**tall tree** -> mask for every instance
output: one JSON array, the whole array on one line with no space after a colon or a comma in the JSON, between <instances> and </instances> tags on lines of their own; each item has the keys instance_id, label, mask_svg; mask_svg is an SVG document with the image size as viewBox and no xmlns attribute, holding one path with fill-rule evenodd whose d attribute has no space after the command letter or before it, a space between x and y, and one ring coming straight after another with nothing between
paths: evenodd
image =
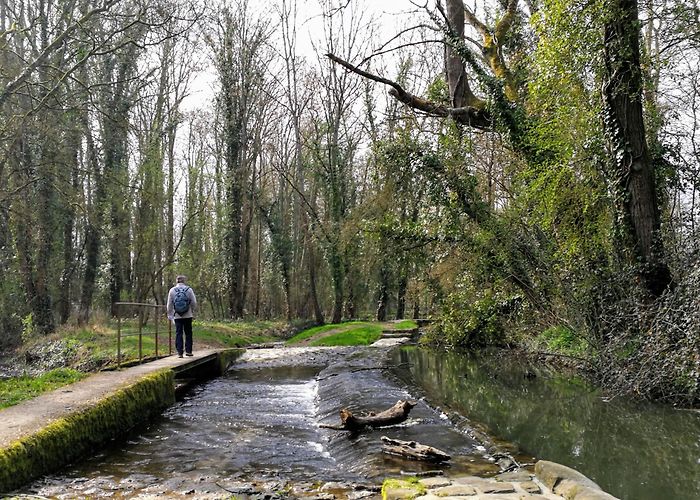
<instances>
[{"instance_id":1,"label":"tall tree","mask_svg":"<svg viewBox=\"0 0 700 500\"><path fill-rule=\"evenodd\" d=\"M644 283L653 296L660 296L672 282L672 276L666 262L661 234L661 222L654 166L648 149L643 111L643 77L640 59L640 23L638 13L637 0L608 0L606 4L605 35L604 43L605 81L603 89L605 104L605 124L615 171L613 177L617 190L623 218L623 228L633 252L641 262Z\"/></svg>"},{"instance_id":2,"label":"tall tree","mask_svg":"<svg viewBox=\"0 0 700 500\"><path fill-rule=\"evenodd\" d=\"M248 259L248 234L244 210L251 195L249 181L253 160L249 147L254 136L256 105L261 96L265 65L262 53L269 29L267 21L252 21L247 1L236 3L235 10L223 9L220 13L217 32L209 39L215 53L216 67L221 86L218 97L218 103L221 109L222 127L221 132L224 144L225 180L225 199L224 244L225 251L229 314L235 318L241 318L244 313Z\"/></svg>"}]
</instances>

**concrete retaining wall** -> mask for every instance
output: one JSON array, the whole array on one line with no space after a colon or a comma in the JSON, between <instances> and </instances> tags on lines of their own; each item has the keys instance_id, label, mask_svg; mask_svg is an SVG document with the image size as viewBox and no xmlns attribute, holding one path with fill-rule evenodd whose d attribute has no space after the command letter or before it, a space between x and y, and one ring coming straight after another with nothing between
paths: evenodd
<instances>
[{"instance_id":1,"label":"concrete retaining wall","mask_svg":"<svg viewBox=\"0 0 700 500\"><path fill-rule=\"evenodd\" d=\"M89 408L76 413L69 414L52 422L39 432L14 442L0 451L0 492L6 492L16 488L40 476L55 470L101 447L115 437L122 435L135 426L159 414L175 401L174 388L174 373L170 370L163 370L146 376L132 385L119 389Z\"/></svg>"},{"instance_id":2,"label":"concrete retaining wall","mask_svg":"<svg viewBox=\"0 0 700 500\"><path fill-rule=\"evenodd\" d=\"M171 368L156 368L157 362L153 362L154 368L150 373L142 373L148 366L144 365L115 373L122 377L128 370L139 370L128 383L121 385L115 380L114 389L106 393L95 392L94 403L80 404L78 410L62 407L58 415L53 415L36 431L20 437L0 448L0 493L11 491L38 477L60 469L66 465L90 454L101 448L110 441L125 434L131 429L156 417L165 409L175 402L175 370ZM223 374L244 351L243 349L232 349L219 352L203 365L199 364L192 376L217 376ZM164 357L165 362L186 364L187 360L170 361ZM181 364L176 366L181 374L188 370ZM21 411L19 406L13 408L14 412ZM89 378L80 383L89 384ZM103 378L111 375L101 374Z\"/></svg>"}]
</instances>

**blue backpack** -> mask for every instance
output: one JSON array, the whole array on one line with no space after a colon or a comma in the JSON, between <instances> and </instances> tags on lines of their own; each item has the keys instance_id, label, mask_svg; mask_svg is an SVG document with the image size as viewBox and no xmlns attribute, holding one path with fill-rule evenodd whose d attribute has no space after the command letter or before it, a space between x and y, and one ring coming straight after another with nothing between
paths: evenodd
<instances>
[{"instance_id":1,"label":"blue backpack","mask_svg":"<svg viewBox=\"0 0 700 500\"><path fill-rule=\"evenodd\" d=\"M190 306L190 299L187 292L191 289L188 287L175 287L175 294L173 302L175 312L180 315L185 313L189 310Z\"/></svg>"}]
</instances>

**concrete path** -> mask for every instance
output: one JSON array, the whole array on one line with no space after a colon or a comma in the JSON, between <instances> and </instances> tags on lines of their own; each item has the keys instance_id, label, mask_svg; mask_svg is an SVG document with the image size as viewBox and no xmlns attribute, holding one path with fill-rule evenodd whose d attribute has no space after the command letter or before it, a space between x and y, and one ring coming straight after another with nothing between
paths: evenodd
<instances>
[{"instance_id":1,"label":"concrete path","mask_svg":"<svg viewBox=\"0 0 700 500\"><path fill-rule=\"evenodd\" d=\"M34 434L52 422L93 405L121 387L132 384L144 376L162 369L170 368L177 372L214 358L219 350L213 349L196 352L194 357L178 358L176 354L154 361L115 371L108 371L96 373L76 383L52 391L10 407L0 410L0 420L3 424L0 428L0 449L21 438Z\"/></svg>"}]
</instances>

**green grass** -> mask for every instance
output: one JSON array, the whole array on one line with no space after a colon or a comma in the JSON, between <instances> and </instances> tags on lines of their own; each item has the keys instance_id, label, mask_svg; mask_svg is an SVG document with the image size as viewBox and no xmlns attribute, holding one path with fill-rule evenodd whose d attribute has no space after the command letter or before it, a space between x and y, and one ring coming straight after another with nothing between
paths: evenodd
<instances>
[{"instance_id":1,"label":"green grass","mask_svg":"<svg viewBox=\"0 0 700 500\"><path fill-rule=\"evenodd\" d=\"M207 322L195 320L193 327L193 336L194 342L198 341L209 345L225 347L240 347L257 343L261 343L279 340L279 336L275 333L284 329L286 325L281 322L267 321L241 322Z\"/></svg>"},{"instance_id":2,"label":"green grass","mask_svg":"<svg viewBox=\"0 0 700 500\"><path fill-rule=\"evenodd\" d=\"M381 337L382 325L372 324L354 328L312 341L309 345L314 346L342 346L365 345L371 344Z\"/></svg>"},{"instance_id":3,"label":"green grass","mask_svg":"<svg viewBox=\"0 0 700 500\"><path fill-rule=\"evenodd\" d=\"M280 332L286 328L286 323L269 321L233 321L229 322L219 321L208 321L196 319L193 323L193 338L195 351L205 345L212 347L239 347L257 343L279 340ZM77 355L74 362L93 369L117 363L117 321L111 320L104 323L75 328L64 328L56 334L38 341L61 339L76 347ZM137 360L139 356L138 341L138 324L135 319L122 320L121 326L123 335L121 343L122 363ZM143 357L151 357L155 355L155 327L152 322L142 327L141 348ZM159 324L159 355L168 354L168 323L164 318ZM175 328L172 324L171 331L174 351ZM34 348L29 344L28 349Z\"/></svg>"},{"instance_id":4,"label":"green grass","mask_svg":"<svg viewBox=\"0 0 700 500\"><path fill-rule=\"evenodd\" d=\"M401 330L407 330L414 329L418 327L417 323L413 320L404 320L394 324L394 329Z\"/></svg>"},{"instance_id":5,"label":"green grass","mask_svg":"<svg viewBox=\"0 0 700 500\"><path fill-rule=\"evenodd\" d=\"M295 344L320 334L333 330L340 330L344 332L355 327L361 327L370 325L370 323L359 321L352 321L343 323L331 324L322 325L310 328L299 333L287 341L288 344Z\"/></svg>"},{"instance_id":6,"label":"green grass","mask_svg":"<svg viewBox=\"0 0 700 500\"><path fill-rule=\"evenodd\" d=\"M540 334L539 340L548 350L571 355L578 354L584 352L586 348L586 343L584 339L579 336L569 328L562 326L554 326L547 329Z\"/></svg>"},{"instance_id":7,"label":"green grass","mask_svg":"<svg viewBox=\"0 0 700 500\"><path fill-rule=\"evenodd\" d=\"M5 408L16 404L20 402L37 396L41 394L78 381L87 376L87 374L70 369L64 368L59 368L46 373L37 377L24 376L20 377L15 377L4 380L0 380L0 408Z\"/></svg>"}]
</instances>

